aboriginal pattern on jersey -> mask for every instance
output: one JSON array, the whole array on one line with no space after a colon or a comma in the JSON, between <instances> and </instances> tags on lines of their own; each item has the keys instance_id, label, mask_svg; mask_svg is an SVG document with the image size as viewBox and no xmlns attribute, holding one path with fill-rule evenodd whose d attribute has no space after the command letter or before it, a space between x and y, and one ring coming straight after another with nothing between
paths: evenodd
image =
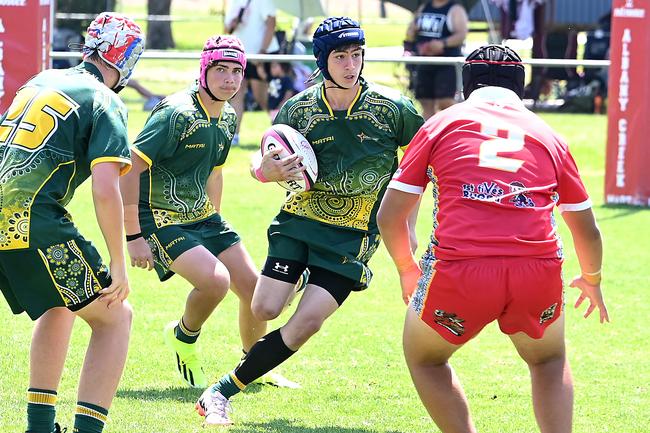
<instances>
[{"instance_id":1,"label":"aboriginal pattern on jersey","mask_svg":"<svg viewBox=\"0 0 650 433\"><path fill-rule=\"evenodd\" d=\"M48 270L54 285L64 301L66 306L74 305L84 301L99 292L102 288L93 270L83 256L82 251L73 239L65 243L53 245L44 249L38 249L39 254ZM106 265L102 264L97 272L100 274L108 275L109 271Z\"/></svg>"},{"instance_id":2,"label":"aboriginal pattern on jersey","mask_svg":"<svg viewBox=\"0 0 650 433\"><path fill-rule=\"evenodd\" d=\"M289 194L282 209L290 213L332 225L367 231L379 196L384 190L391 177L396 161L396 151L398 144L393 141L391 146L389 137L393 136L400 110L397 104L376 92L366 91L353 110L348 111L343 121L348 122L355 134L346 133L344 146L349 146L345 151L335 148L330 151L328 157L334 155L335 159L331 160L319 157L317 144L315 148L319 162L319 178L311 191ZM326 128L336 128L335 124L329 125L336 118L328 112L324 112L317 103L319 86L313 86L318 88L312 92L310 97L295 103L287 110L288 123L309 139L311 133L317 129L321 132ZM341 141L334 131L335 138Z\"/></svg>"},{"instance_id":3,"label":"aboriginal pattern on jersey","mask_svg":"<svg viewBox=\"0 0 650 433\"><path fill-rule=\"evenodd\" d=\"M201 173L197 171L179 176L162 166L154 166L152 169L152 175L162 181L162 193L168 208L164 209L152 207L152 212L154 217L155 223L158 228L173 224L182 224L194 222L208 217L216 212L215 208L209 200L205 191L205 186L202 182Z\"/></svg>"},{"instance_id":4,"label":"aboriginal pattern on jersey","mask_svg":"<svg viewBox=\"0 0 650 433\"><path fill-rule=\"evenodd\" d=\"M160 110L152 115L152 128L159 124L168 123L171 129L166 140L177 147L173 154L160 160L155 160L150 168L150 195L147 201L150 205L151 212L156 229L170 225L191 223L207 218L217 212L206 193L207 181L214 167L222 164L221 160L227 151L226 147L231 142L236 126L236 114L230 106L225 106L221 116L216 122L207 118L198 108L199 102L185 92L172 97L169 102L170 106Z\"/></svg>"},{"instance_id":5,"label":"aboriginal pattern on jersey","mask_svg":"<svg viewBox=\"0 0 650 433\"><path fill-rule=\"evenodd\" d=\"M57 129L59 122L64 120L80 106L63 92L51 90L40 90L35 87L25 87L18 92L8 112L4 122L0 126L0 250L8 250L28 248L30 244L30 225L32 204L45 183L64 165L74 164L72 152L52 145L48 145L48 141ZM39 119L32 113L47 110L49 116L40 116L45 119L40 123L32 124L32 119Z\"/></svg>"}]
</instances>

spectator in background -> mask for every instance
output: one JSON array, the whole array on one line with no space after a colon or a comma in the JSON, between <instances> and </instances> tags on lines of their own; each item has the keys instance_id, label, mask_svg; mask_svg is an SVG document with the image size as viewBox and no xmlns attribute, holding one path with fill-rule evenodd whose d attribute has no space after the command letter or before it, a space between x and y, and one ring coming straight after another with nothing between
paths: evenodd
<instances>
[{"instance_id":1,"label":"spectator in background","mask_svg":"<svg viewBox=\"0 0 650 433\"><path fill-rule=\"evenodd\" d=\"M468 18L465 9L459 4L452 0L432 0L419 7L414 14L414 19L408 27L406 41L411 43L413 54L420 56L438 56L451 57L462 56L461 47L464 43L468 30ZM422 106L423 117L427 119L437 112L453 105L456 91L456 74L454 65L418 65L415 69L412 86L415 92L415 97Z\"/></svg>"},{"instance_id":2,"label":"spectator in background","mask_svg":"<svg viewBox=\"0 0 650 433\"><path fill-rule=\"evenodd\" d=\"M294 69L290 63L271 62L269 70L268 95L268 108L271 121L273 121L281 106L290 98L296 94Z\"/></svg>"},{"instance_id":3,"label":"spectator in background","mask_svg":"<svg viewBox=\"0 0 650 433\"><path fill-rule=\"evenodd\" d=\"M301 55L312 52L313 43L312 39L314 19L313 17L308 17L297 22L294 29L294 34L291 53ZM307 61L303 62L293 62L294 88L296 92L300 92L304 90L312 84L308 79L317 66L315 61Z\"/></svg>"},{"instance_id":4,"label":"spectator in background","mask_svg":"<svg viewBox=\"0 0 650 433\"><path fill-rule=\"evenodd\" d=\"M231 0L225 15L225 32L237 36L244 44L247 54L262 54L275 52L279 50L279 46L275 36L276 16L276 10L273 0ZM239 141L239 133L244 111L246 94L249 83L255 100L263 110L267 110L267 84L262 65L250 62L245 71L241 89L230 102L237 113L237 129L231 144L237 145Z\"/></svg>"},{"instance_id":5,"label":"spectator in background","mask_svg":"<svg viewBox=\"0 0 650 433\"><path fill-rule=\"evenodd\" d=\"M132 78L126 86L132 88L145 98L145 101L143 107L143 111L150 111L166 96L155 94L145 87L138 81Z\"/></svg>"}]
</instances>

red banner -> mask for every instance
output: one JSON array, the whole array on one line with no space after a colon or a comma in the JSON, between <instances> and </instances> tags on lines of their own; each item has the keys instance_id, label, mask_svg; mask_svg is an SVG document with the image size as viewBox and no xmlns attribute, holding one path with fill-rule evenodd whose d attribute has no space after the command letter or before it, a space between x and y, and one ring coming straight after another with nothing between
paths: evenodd
<instances>
[{"instance_id":1,"label":"red banner","mask_svg":"<svg viewBox=\"0 0 650 433\"><path fill-rule=\"evenodd\" d=\"M31 77L42 70L50 67L51 30L52 26L52 0L0 0L0 113L5 112L10 104L17 90Z\"/></svg>"},{"instance_id":2,"label":"red banner","mask_svg":"<svg viewBox=\"0 0 650 433\"><path fill-rule=\"evenodd\" d=\"M650 147L648 142L650 135L650 59L648 55L650 49L650 3L646 0L613 0L610 53L611 65L609 71L608 100L608 139L606 159L605 190L605 201L609 204L627 204L639 206L650 206Z\"/></svg>"}]
</instances>

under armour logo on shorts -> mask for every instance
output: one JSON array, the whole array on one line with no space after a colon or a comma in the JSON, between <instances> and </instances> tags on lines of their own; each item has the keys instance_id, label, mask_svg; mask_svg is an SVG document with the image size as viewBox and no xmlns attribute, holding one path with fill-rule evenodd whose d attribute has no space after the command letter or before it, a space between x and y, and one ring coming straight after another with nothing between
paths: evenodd
<instances>
[{"instance_id":1,"label":"under armour logo on shorts","mask_svg":"<svg viewBox=\"0 0 650 433\"><path fill-rule=\"evenodd\" d=\"M278 262L276 262L274 267L272 270L276 272L281 273L285 275L288 275L289 267L289 265L282 265Z\"/></svg>"}]
</instances>

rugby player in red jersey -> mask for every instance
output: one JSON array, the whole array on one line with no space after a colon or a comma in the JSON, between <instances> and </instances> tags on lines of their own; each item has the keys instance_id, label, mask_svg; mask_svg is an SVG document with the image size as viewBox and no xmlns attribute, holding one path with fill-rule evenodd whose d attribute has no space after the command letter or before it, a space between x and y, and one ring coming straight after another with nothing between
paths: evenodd
<instances>
[{"instance_id":1,"label":"rugby player in red jersey","mask_svg":"<svg viewBox=\"0 0 650 433\"><path fill-rule=\"evenodd\" d=\"M609 320L600 287L602 243L589 198L567 145L553 130L523 105L524 68L518 55L507 47L491 45L478 49L467 57L463 70L465 102L449 108L431 118L413 138L382 202L378 217L380 232L399 272L403 298L409 305L404 332L405 357L420 398L434 421L443 432L475 432L464 393L458 379L448 361L452 354L490 322L497 320L502 331L510 337L520 355L529 366L536 419L542 432L571 432L573 385L565 350L562 275L563 253L552 210L557 206L571 233L582 272L570 285L581 290L576 308L587 298L590 303L585 318L598 308L601 322ZM432 242L418 265L410 251L407 219L428 184L432 183L434 202Z\"/></svg>"}]
</instances>

